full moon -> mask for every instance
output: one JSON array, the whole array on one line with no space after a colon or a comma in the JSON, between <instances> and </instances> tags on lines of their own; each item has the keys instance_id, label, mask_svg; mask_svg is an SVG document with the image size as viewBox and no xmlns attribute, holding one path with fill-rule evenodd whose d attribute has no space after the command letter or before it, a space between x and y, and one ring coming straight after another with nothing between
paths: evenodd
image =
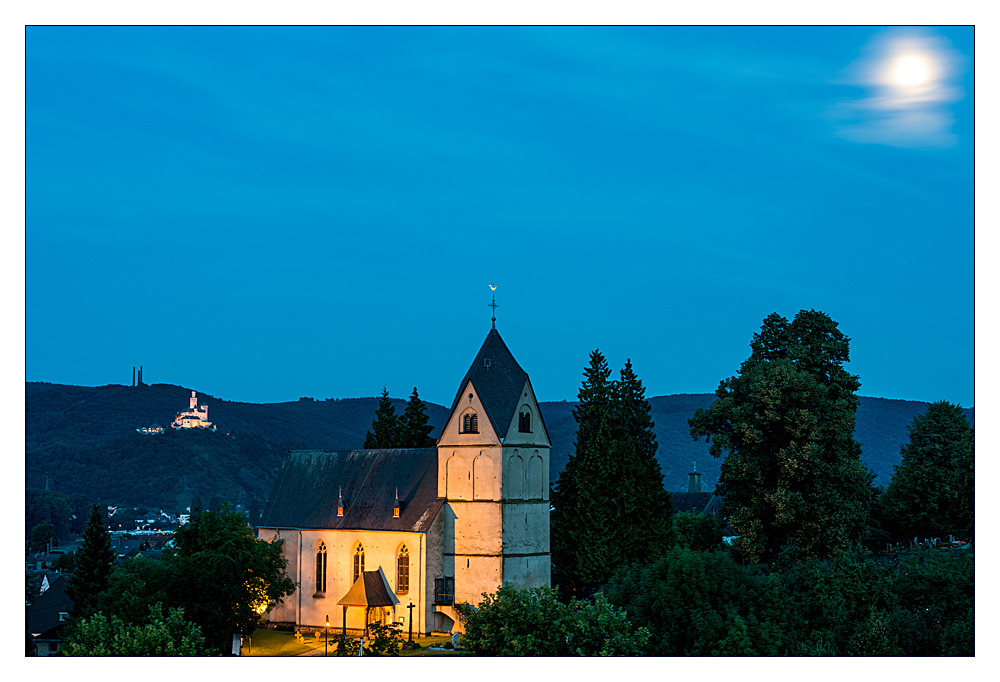
<instances>
[{"instance_id":1,"label":"full moon","mask_svg":"<svg viewBox=\"0 0 1000 682\"><path fill-rule=\"evenodd\" d=\"M924 82L928 79L929 71L927 63L922 57L916 56L907 56L898 60L893 71L893 79L898 85L911 86L918 85Z\"/></svg>"}]
</instances>

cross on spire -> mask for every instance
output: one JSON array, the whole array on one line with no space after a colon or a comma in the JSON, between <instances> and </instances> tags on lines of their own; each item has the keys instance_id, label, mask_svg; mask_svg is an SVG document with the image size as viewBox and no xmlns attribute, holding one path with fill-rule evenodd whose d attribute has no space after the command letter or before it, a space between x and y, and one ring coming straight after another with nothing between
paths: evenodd
<instances>
[{"instance_id":1,"label":"cross on spire","mask_svg":"<svg viewBox=\"0 0 1000 682\"><path fill-rule=\"evenodd\" d=\"M492 328L495 329L495 308L499 306L495 302L495 291L497 287L495 284L491 283L488 285L493 292L493 298L491 304L487 305L493 309L493 315L491 319L492 323Z\"/></svg>"}]
</instances>

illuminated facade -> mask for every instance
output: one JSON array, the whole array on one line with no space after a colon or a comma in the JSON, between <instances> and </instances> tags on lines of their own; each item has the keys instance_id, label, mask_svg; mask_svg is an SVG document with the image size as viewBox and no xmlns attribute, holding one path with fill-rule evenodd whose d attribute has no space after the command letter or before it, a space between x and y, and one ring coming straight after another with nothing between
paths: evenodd
<instances>
[{"instance_id":1,"label":"illuminated facade","mask_svg":"<svg viewBox=\"0 0 1000 682\"><path fill-rule=\"evenodd\" d=\"M332 627L358 633L364 626L364 609L342 607L340 603L365 571L381 570L400 604L371 612L368 621L392 618L408 631L411 612L413 633L462 630L454 605L461 603L479 604L483 593L492 593L506 581L519 588L550 584L549 522L549 461L550 441L527 373L519 366L494 327L462 381L436 447L415 449L289 452L267 503L257 536L283 542L288 574L300 587L269 613L269 619L307 630L323 629L327 615Z\"/></svg>"}]
</instances>

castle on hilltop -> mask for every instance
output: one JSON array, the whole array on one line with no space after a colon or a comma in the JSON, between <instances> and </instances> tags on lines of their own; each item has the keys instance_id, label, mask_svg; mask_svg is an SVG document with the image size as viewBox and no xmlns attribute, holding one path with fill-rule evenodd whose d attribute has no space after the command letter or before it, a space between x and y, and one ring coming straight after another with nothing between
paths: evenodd
<instances>
[{"instance_id":1,"label":"castle on hilltop","mask_svg":"<svg viewBox=\"0 0 1000 682\"><path fill-rule=\"evenodd\" d=\"M184 428L207 428L215 430L216 426L211 423L208 419L208 408L207 404L198 406L197 396L195 391L191 391L188 410L177 413L175 420L171 423L171 427L175 429Z\"/></svg>"}]
</instances>

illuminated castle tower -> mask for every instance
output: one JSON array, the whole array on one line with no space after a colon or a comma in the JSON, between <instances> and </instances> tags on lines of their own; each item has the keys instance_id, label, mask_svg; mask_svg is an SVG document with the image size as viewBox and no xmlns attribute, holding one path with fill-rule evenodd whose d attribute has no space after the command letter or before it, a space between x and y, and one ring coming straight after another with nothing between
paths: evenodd
<instances>
[{"instance_id":1,"label":"illuminated castle tower","mask_svg":"<svg viewBox=\"0 0 1000 682\"><path fill-rule=\"evenodd\" d=\"M189 410L177 413L175 420L171 423L171 427L175 429L182 428L210 428L214 430L216 428L208 419L208 404L199 406L197 400L196 392L192 390L189 402Z\"/></svg>"}]
</instances>

